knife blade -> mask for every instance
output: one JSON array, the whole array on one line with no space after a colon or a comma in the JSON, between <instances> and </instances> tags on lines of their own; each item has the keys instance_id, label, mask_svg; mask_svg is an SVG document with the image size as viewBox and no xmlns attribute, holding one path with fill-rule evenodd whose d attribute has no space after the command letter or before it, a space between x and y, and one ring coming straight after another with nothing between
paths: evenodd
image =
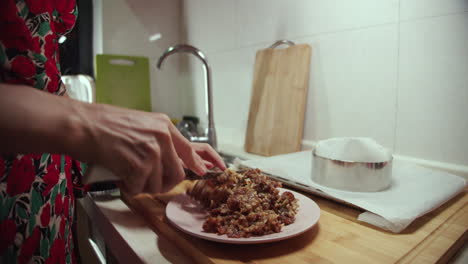
<instances>
[{"instance_id":1,"label":"knife blade","mask_svg":"<svg viewBox=\"0 0 468 264\"><path fill-rule=\"evenodd\" d=\"M121 181L121 179L109 170L99 165L90 165L87 170L85 174L84 181L85 184L89 184L101 182L112 181ZM185 168L184 170L187 180L200 180L211 179L216 177L223 173L223 171L219 169L214 169L208 170L206 174L202 176L197 175L197 174L190 170Z\"/></svg>"},{"instance_id":2,"label":"knife blade","mask_svg":"<svg viewBox=\"0 0 468 264\"><path fill-rule=\"evenodd\" d=\"M207 170L207 172L205 175L201 176L197 175L197 174L190 170L185 168L184 171L185 171L186 179L189 180L204 180L211 179L215 178L225 172L219 169L215 169Z\"/></svg>"}]
</instances>

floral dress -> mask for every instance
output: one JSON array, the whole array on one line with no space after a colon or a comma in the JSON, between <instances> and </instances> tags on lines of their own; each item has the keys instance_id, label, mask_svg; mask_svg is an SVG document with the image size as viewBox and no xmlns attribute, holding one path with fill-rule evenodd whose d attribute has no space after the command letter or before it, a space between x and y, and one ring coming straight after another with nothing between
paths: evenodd
<instances>
[{"instance_id":1,"label":"floral dress","mask_svg":"<svg viewBox=\"0 0 468 264\"><path fill-rule=\"evenodd\" d=\"M74 185L81 177L81 164L67 156L58 154L40 153L38 154L22 154L0 155L0 263L74 263L72 228L75 197L73 191ZM76 20L77 12L74 0L0 0L0 82L12 84L23 84L57 95L64 95L65 88L60 79L59 59L57 38L71 30Z\"/></svg>"}]
</instances>

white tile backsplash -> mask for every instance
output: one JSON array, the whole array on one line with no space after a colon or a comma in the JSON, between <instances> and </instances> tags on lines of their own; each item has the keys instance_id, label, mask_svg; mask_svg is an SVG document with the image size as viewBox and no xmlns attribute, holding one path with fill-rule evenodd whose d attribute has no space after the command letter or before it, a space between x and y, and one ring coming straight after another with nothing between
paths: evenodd
<instances>
[{"instance_id":1,"label":"white tile backsplash","mask_svg":"<svg viewBox=\"0 0 468 264\"><path fill-rule=\"evenodd\" d=\"M232 51L227 51L210 53L206 53L207 58L212 70L213 103L215 124L221 141L227 141L238 144L243 144L249 109L253 74L253 68L255 57L256 48L249 47ZM201 63L197 62L195 58L190 58L190 67L193 67L189 74L189 78L193 81L181 95L183 99L183 114L191 114L200 117L201 125L206 127L207 121L205 106L206 101L204 92L205 86L205 73L202 68Z\"/></svg>"},{"instance_id":2,"label":"white tile backsplash","mask_svg":"<svg viewBox=\"0 0 468 264\"><path fill-rule=\"evenodd\" d=\"M367 0L352 1L324 0L297 0L293 1L283 0L259 0L255 1L247 0L238 0L239 42L240 46L244 46L264 42L273 42L279 39L288 38L297 38L321 33L338 31L360 27L364 27L381 24L390 23L398 21L398 1L394 0L383 0L379 1Z\"/></svg>"},{"instance_id":3,"label":"white tile backsplash","mask_svg":"<svg viewBox=\"0 0 468 264\"><path fill-rule=\"evenodd\" d=\"M209 57L213 70L214 103L215 117L216 126L224 133L217 132L221 141L226 141L239 144L244 144L245 133L246 129L251 97L254 64L257 47L249 47L221 53L209 54Z\"/></svg>"},{"instance_id":4,"label":"white tile backsplash","mask_svg":"<svg viewBox=\"0 0 468 264\"><path fill-rule=\"evenodd\" d=\"M199 47L207 52L233 49L236 45L236 36L237 32L236 27L236 1L226 0L199 0L195 1L187 0L183 0L182 33L182 40L184 40L189 44Z\"/></svg>"},{"instance_id":5,"label":"white tile backsplash","mask_svg":"<svg viewBox=\"0 0 468 264\"><path fill-rule=\"evenodd\" d=\"M395 122L396 79L397 61L398 28L397 24L391 24L364 29L324 35L313 38L291 39L299 43L309 43L312 47L311 73L307 109L305 120L305 140L320 139L335 136L367 136L375 138L384 145L390 148L394 146L393 138ZM251 47L240 48L233 51L209 53L208 57L213 69L214 105L216 126L230 132L223 140L243 143L248 116L256 51L266 47L259 45ZM334 105L339 105L342 107L330 107ZM220 138L225 136L219 132Z\"/></svg>"},{"instance_id":6,"label":"white tile backsplash","mask_svg":"<svg viewBox=\"0 0 468 264\"><path fill-rule=\"evenodd\" d=\"M152 110L156 112L164 112L168 114L172 117L179 117L183 114L181 110L182 102L180 99L180 86L184 86L190 82L179 76L187 76L182 74L179 61L172 58L166 61L162 70L158 71L155 66L157 59L169 45L179 42L179 35L177 19L177 11L180 7L178 1L167 1L159 0L148 3L142 1L106 0L102 0L103 40L103 53L110 54L118 54L136 56L147 56L150 60L150 67ZM158 31L162 34L162 39L155 42L148 41L148 36ZM168 14L163 14L165 10Z\"/></svg>"},{"instance_id":7,"label":"white tile backsplash","mask_svg":"<svg viewBox=\"0 0 468 264\"><path fill-rule=\"evenodd\" d=\"M206 99L206 85L205 72L203 67L203 63L196 57L192 55L185 55L188 62L189 68L187 73L191 83L187 86L180 88L184 91L181 93L182 99L184 112L182 113L185 115L193 115L199 117L201 125L207 127L208 120L207 116Z\"/></svg>"},{"instance_id":8,"label":"white tile backsplash","mask_svg":"<svg viewBox=\"0 0 468 264\"><path fill-rule=\"evenodd\" d=\"M184 91L180 88L187 86L191 82L186 78L187 74L183 74L179 69L180 61L175 59L171 59L165 60L161 69L157 69L156 65L159 57L150 57L150 66L152 90L151 92L152 100L152 110L155 112L163 112L174 118L180 118L184 112L182 112L183 100L182 95ZM164 51L162 49L159 54Z\"/></svg>"},{"instance_id":9,"label":"white tile backsplash","mask_svg":"<svg viewBox=\"0 0 468 264\"><path fill-rule=\"evenodd\" d=\"M124 0L116 0L111 3L108 1L103 1L103 18L104 22L103 25L103 52L109 54L137 55L141 55L143 56L156 51L157 47L153 45L144 39L146 32L129 7L127 7Z\"/></svg>"},{"instance_id":10,"label":"white tile backsplash","mask_svg":"<svg viewBox=\"0 0 468 264\"><path fill-rule=\"evenodd\" d=\"M348 136L359 136L372 137L386 147L392 149L394 144L394 136L396 93L398 29L397 24L390 24L360 30L348 31L318 36L310 39L304 39L298 42L308 42L312 47L311 71L307 106L304 139L309 140L318 140L331 137Z\"/></svg>"},{"instance_id":11,"label":"white tile backsplash","mask_svg":"<svg viewBox=\"0 0 468 264\"><path fill-rule=\"evenodd\" d=\"M110 53L132 55L138 55L150 57L159 56L162 50L166 49L170 45L178 42L179 38L177 13L163 16L164 11L171 13L180 8L177 1L168 1L158 0L147 3L142 1L108 0L102 0L103 8L103 53ZM162 33L162 38L154 43L148 40L149 36L156 33ZM158 12L151 13L159 8Z\"/></svg>"},{"instance_id":12,"label":"white tile backsplash","mask_svg":"<svg viewBox=\"0 0 468 264\"><path fill-rule=\"evenodd\" d=\"M309 43L312 47L311 70L304 139L309 141L338 136L370 136L399 155L468 166L468 64L468 0L462 0L361 0L357 1L319 0L258 0L254 1L240 0L177 0L180 9L168 8L161 21L152 26L150 16L138 17L139 12L147 13L123 0L113 1L104 0L104 52L149 56L155 60L165 48L165 44L176 40L194 45L206 53L212 68L215 117L219 141L243 145L250 103L255 52L270 45L276 40L286 38L299 43ZM184 114L195 114L206 124L204 73L200 62L190 55L175 55L164 69L153 74L153 110L166 112L179 118ZM153 45L141 41L147 32L159 29L166 31L166 39ZM157 2L163 6L168 4L161 0ZM105 12L106 7L114 10Z\"/></svg>"},{"instance_id":13,"label":"white tile backsplash","mask_svg":"<svg viewBox=\"0 0 468 264\"><path fill-rule=\"evenodd\" d=\"M457 15L444 16L428 19L401 23L400 46L399 83L397 135L397 152L425 159L449 162L468 166L468 27L468 16L465 12Z\"/></svg>"},{"instance_id":14,"label":"white tile backsplash","mask_svg":"<svg viewBox=\"0 0 468 264\"><path fill-rule=\"evenodd\" d=\"M425 17L445 15L450 14L463 12L468 11L468 0L401 0L400 7L400 19L403 20L415 19Z\"/></svg>"}]
</instances>

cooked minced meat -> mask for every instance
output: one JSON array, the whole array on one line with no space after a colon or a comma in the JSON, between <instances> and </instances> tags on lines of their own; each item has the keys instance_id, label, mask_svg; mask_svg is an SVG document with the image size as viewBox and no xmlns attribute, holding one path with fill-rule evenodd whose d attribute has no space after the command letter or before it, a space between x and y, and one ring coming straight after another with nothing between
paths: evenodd
<instances>
[{"instance_id":1,"label":"cooked minced meat","mask_svg":"<svg viewBox=\"0 0 468 264\"><path fill-rule=\"evenodd\" d=\"M258 169L249 169L237 172L228 168L221 174L215 178L207 180L199 180L192 189L188 192L190 196L197 200L207 209L209 213L203 225L203 230L207 232L216 233L220 235L225 234L229 237L234 238L257 236L280 232L283 226L293 223L298 209L298 205L297 200L291 192L287 191L280 194L277 188L281 187L281 183L271 179L265 175Z\"/></svg>"}]
</instances>

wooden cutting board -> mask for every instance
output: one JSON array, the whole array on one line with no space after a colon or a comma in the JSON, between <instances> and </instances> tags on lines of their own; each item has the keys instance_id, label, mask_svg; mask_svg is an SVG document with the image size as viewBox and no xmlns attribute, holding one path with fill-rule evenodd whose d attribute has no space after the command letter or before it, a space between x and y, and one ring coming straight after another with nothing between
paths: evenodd
<instances>
[{"instance_id":1,"label":"wooden cutting board","mask_svg":"<svg viewBox=\"0 0 468 264\"><path fill-rule=\"evenodd\" d=\"M257 52L255 62L252 94L245 141L245 151L266 156L295 152L300 150L303 133L304 119L308 87L311 52L311 47L306 44L301 44L282 49L267 48Z\"/></svg>"},{"instance_id":2,"label":"wooden cutting board","mask_svg":"<svg viewBox=\"0 0 468 264\"><path fill-rule=\"evenodd\" d=\"M447 263L453 256L468 240L468 189L431 213L427 214L413 222L404 232L397 234L386 232L356 220L357 216L363 211L315 196L306 194L314 200L321 208L321 216L318 224L307 232L299 236L279 242L253 245L236 245L217 243L204 240L182 233L171 226L165 218L164 214L166 202L176 195L185 191L191 183L185 180L169 193L162 195L154 196L147 194L143 194L133 197L124 194L122 198L131 209L145 218L148 224L158 235L163 236L172 242L196 263L236 264L243 263L288 263L297 264L322 263ZM181 254L178 252L165 252L165 254Z\"/></svg>"},{"instance_id":3,"label":"wooden cutting board","mask_svg":"<svg viewBox=\"0 0 468 264\"><path fill-rule=\"evenodd\" d=\"M144 57L116 55L102 54L96 56L96 102L115 105L123 107L145 111L151 111L150 83L149 62L148 58Z\"/></svg>"}]
</instances>

